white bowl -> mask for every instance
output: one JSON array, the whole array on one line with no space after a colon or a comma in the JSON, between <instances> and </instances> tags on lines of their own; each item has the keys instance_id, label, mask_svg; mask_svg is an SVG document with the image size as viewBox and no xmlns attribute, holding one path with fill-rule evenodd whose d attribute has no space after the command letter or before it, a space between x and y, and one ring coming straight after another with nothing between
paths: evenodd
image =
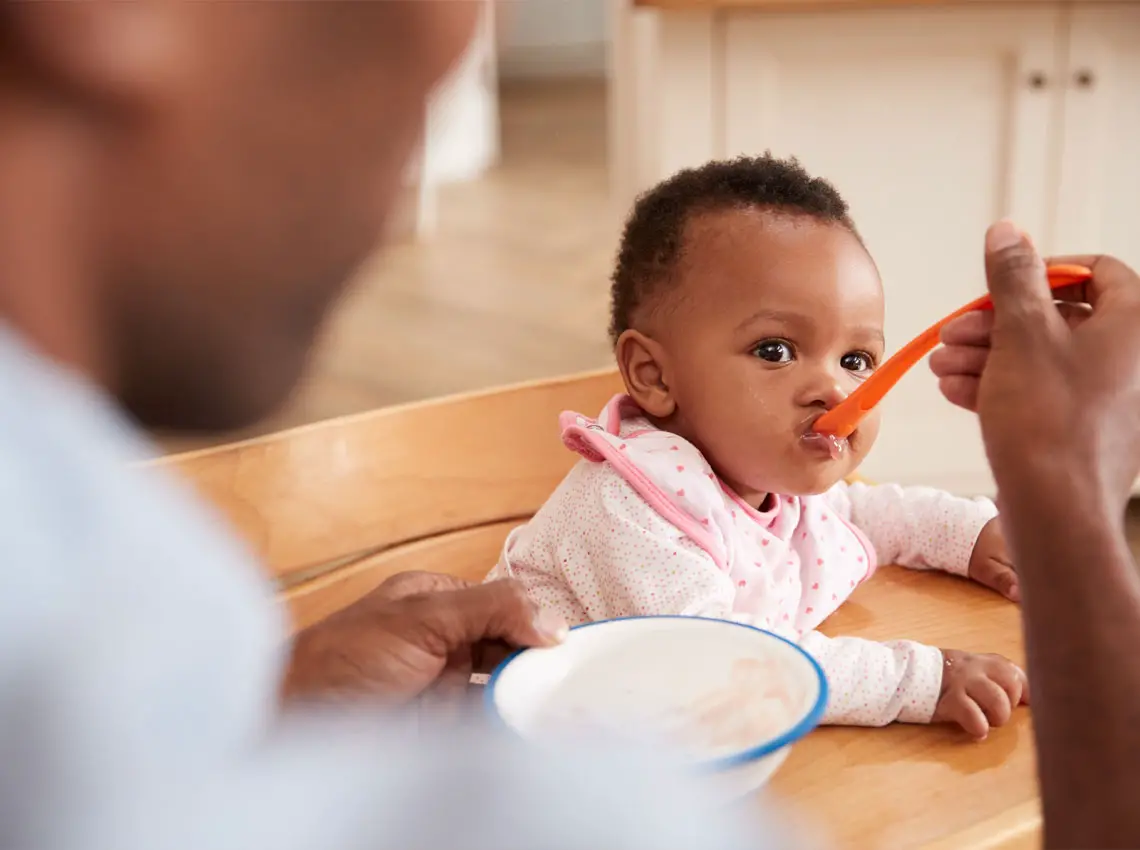
<instances>
[{"instance_id":1,"label":"white bowl","mask_svg":"<svg viewBox=\"0 0 1140 850\"><path fill-rule=\"evenodd\" d=\"M523 650L506 659L493 673L484 691L487 707L505 726L531 742L547 746L574 746L576 742L602 743L611 738L622 744L672 749L688 768L714 779L720 796L738 797L763 785L786 758L790 745L817 726L827 703L827 680L815 660L795 644L767 631L729 621L683 616L618 618L577 626L557 648Z\"/></svg>"}]
</instances>

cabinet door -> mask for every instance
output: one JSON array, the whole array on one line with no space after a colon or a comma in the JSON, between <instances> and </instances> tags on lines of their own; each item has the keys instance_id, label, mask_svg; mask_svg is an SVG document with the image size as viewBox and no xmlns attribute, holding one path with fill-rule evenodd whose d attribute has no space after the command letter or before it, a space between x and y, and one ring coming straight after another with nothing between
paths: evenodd
<instances>
[{"instance_id":1,"label":"cabinet door","mask_svg":"<svg viewBox=\"0 0 1140 850\"><path fill-rule=\"evenodd\" d=\"M1059 221L1057 249L1067 253L1112 253L1140 269L1140 157L1136 151L1140 142L1140 4L1076 4L1071 13L1068 63L1065 76L1065 127L1058 212Z\"/></svg>"},{"instance_id":2,"label":"cabinet door","mask_svg":"<svg viewBox=\"0 0 1140 850\"><path fill-rule=\"evenodd\" d=\"M725 146L729 154L763 152L797 156L809 171L832 180L851 205L854 218L880 267L886 291L888 349L896 349L934 321L984 291L982 244L985 225L1000 217L1011 215L1044 246L1051 244L1049 204L1056 183L1051 136L1063 98L1053 84L1060 64L1057 46L1061 6L982 8L964 7L776 15L729 15L725 35ZM884 402L884 431L863 472L872 479L928 484L966 493L993 492L975 417L950 407L941 397L927 367L917 366Z\"/></svg>"},{"instance_id":3,"label":"cabinet door","mask_svg":"<svg viewBox=\"0 0 1140 850\"><path fill-rule=\"evenodd\" d=\"M723 59L720 40L722 31L718 14L707 7L660 11L637 7L637 0L616 0L610 49L609 98L609 166L615 205L623 220L637 194L683 168L699 165L722 155L719 105L722 94L719 72Z\"/></svg>"}]
</instances>

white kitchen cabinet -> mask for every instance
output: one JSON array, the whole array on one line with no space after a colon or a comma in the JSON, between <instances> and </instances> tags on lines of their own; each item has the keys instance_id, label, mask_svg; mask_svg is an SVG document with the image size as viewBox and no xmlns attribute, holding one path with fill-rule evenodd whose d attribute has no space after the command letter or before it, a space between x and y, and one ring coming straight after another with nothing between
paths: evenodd
<instances>
[{"instance_id":1,"label":"white kitchen cabinet","mask_svg":"<svg viewBox=\"0 0 1140 850\"><path fill-rule=\"evenodd\" d=\"M1061 183L1057 207L1059 222L1056 248L1067 252L1112 253L1140 269L1140 66L1140 4L1108 3L1073 7L1068 30L1068 61L1059 82L1064 93L1063 143L1060 158Z\"/></svg>"},{"instance_id":2,"label":"white kitchen cabinet","mask_svg":"<svg viewBox=\"0 0 1140 850\"><path fill-rule=\"evenodd\" d=\"M644 79L626 83L627 128L636 128L636 137L615 140L615 152L625 158L622 206L639 190L681 167L713 158L766 151L797 156L809 171L832 180L851 204L853 216L882 272L887 295L888 347L898 347L936 319L984 291L980 244L986 224L1009 215L1030 231L1044 252L1110 250L1140 265L1140 217L1134 207L1140 195L1140 158L1130 153L1140 139L1140 4L1053 3L1006 5L972 3L959 6L769 12L746 8L630 13L655 20L654 50L639 46L652 69L653 91ZM885 400L883 433L863 471L871 479L927 484L965 493L994 492L975 418L947 405L926 367L917 367Z\"/></svg>"},{"instance_id":3,"label":"white kitchen cabinet","mask_svg":"<svg viewBox=\"0 0 1140 850\"><path fill-rule=\"evenodd\" d=\"M796 155L811 172L831 179L851 204L853 216L881 270L886 292L888 345L893 350L934 320L978 295L985 288L980 264L982 232L987 223L1008 212L1035 235L1046 232L1050 141L1045 132L1055 102L1034 74L1052 74L1060 10L1050 7L1021 10L970 8L774 16L744 15L728 18L725 42L725 154L771 150L780 156ZM907 483L936 483L951 490L982 491L992 488L975 418L944 403L928 370L918 367L885 399L882 436L864 469L869 478Z\"/></svg>"}]
</instances>

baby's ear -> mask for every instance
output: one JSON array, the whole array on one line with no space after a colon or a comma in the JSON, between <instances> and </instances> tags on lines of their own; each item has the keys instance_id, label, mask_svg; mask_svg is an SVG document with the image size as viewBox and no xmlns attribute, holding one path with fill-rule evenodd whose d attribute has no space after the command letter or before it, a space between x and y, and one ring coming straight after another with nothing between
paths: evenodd
<instances>
[{"instance_id":1,"label":"baby's ear","mask_svg":"<svg viewBox=\"0 0 1140 850\"><path fill-rule=\"evenodd\" d=\"M666 382L666 371L664 367L664 351L658 343L639 331L629 329L622 333L615 347L616 358L628 393L643 411L655 418L665 418L671 416L675 409L675 401Z\"/></svg>"}]
</instances>

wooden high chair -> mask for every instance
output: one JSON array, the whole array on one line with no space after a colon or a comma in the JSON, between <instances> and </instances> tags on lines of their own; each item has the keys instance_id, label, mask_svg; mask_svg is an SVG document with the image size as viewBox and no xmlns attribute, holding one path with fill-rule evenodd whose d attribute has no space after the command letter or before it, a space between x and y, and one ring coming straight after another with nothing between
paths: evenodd
<instances>
[{"instance_id":1,"label":"wooden high chair","mask_svg":"<svg viewBox=\"0 0 1140 850\"><path fill-rule=\"evenodd\" d=\"M185 476L222 511L259 554L278 583L300 629L355 601L393 574L410 569L431 570L480 581L495 563L507 533L535 513L577 459L561 443L557 416L566 408L597 413L621 387L620 377L613 369L553 380L394 407L319 423L240 443L173 456L158 463Z\"/></svg>"},{"instance_id":2,"label":"wooden high chair","mask_svg":"<svg viewBox=\"0 0 1140 850\"><path fill-rule=\"evenodd\" d=\"M261 556L300 629L365 595L392 574L410 569L431 570L478 580L495 564L507 532L533 515L576 460L559 439L558 414L568 408L594 415L622 386L616 371L603 371L396 407L320 423L245 442L169 457L153 465L188 478L233 524ZM823 829L835 847L868 850L880 848L1030 848L1039 842L1039 823L1029 716L1023 709L1009 726L993 732L984 744L970 743L952 729L898 725L881 730L824 728L799 743L773 781L772 791L813 826ZM824 632L881 639L907 637L943 647L998 652L1022 660L1017 608L987 591L950 577L885 567L824 625Z\"/></svg>"}]
</instances>

